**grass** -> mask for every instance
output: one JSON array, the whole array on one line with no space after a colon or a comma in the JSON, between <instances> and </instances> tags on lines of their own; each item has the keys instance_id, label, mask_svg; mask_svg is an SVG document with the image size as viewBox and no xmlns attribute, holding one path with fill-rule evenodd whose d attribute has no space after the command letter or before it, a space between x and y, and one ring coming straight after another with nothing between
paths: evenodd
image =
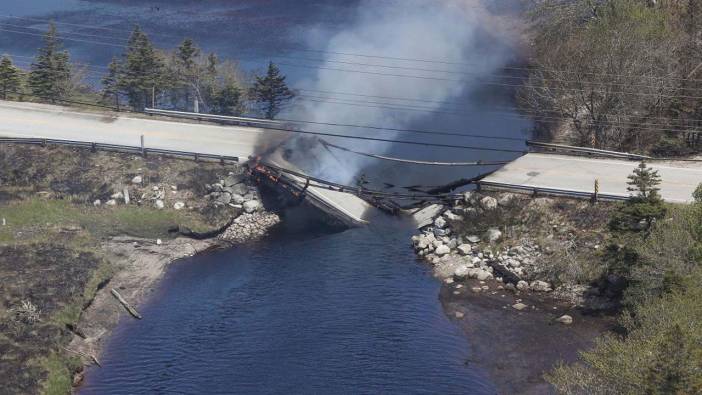
<instances>
[{"instance_id":1,"label":"grass","mask_svg":"<svg viewBox=\"0 0 702 395\"><path fill-rule=\"evenodd\" d=\"M43 383L42 394L49 395L64 395L72 392L72 378L73 372L77 370L81 367L81 363L79 359L75 357L61 357L59 354L53 353L41 360L40 364L44 370L48 373L46 379Z\"/></svg>"},{"instance_id":2,"label":"grass","mask_svg":"<svg viewBox=\"0 0 702 395\"><path fill-rule=\"evenodd\" d=\"M168 229L175 225L184 225L196 230L203 230L207 228L204 219L197 214L185 211L164 210L135 206L118 206L111 208L98 208L76 205L66 201L35 199L15 202L0 208L0 218L5 218L6 226L0 226L0 244L5 244L42 241L51 238L63 228L80 227L86 230L92 238L103 238L123 234L136 237L149 238L169 238ZM77 237L76 242L80 243L81 238Z\"/></svg>"}]
</instances>

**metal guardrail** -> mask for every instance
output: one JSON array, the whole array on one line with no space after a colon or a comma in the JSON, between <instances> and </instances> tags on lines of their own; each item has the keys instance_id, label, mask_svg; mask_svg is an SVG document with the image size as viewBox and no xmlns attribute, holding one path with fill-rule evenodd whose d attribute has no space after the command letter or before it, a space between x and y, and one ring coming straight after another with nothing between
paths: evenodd
<instances>
[{"instance_id":1,"label":"metal guardrail","mask_svg":"<svg viewBox=\"0 0 702 395\"><path fill-rule=\"evenodd\" d=\"M144 156L151 154L191 158L196 161L201 160L213 160L223 162L240 162L238 157L183 151L153 148L149 148L141 146L132 146L112 144L89 142L69 140L36 138L14 138L0 137L0 144L16 144L39 145L43 146L50 145L59 145L83 148L91 149L93 151L105 151L135 154Z\"/></svg>"},{"instance_id":2,"label":"metal guardrail","mask_svg":"<svg viewBox=\"0 0 702 395\"><path fill-rule=\"evenodd\" d=\"M480 181L476 183L480 189L484 187L505 190L511 190L515 191L528 192L536 195L540 194L558 196L563 196L579 198L591 199L595 197L595 193L593 192L576 191L552 188L537 187L503 183ZM625 201L630 198L627 196L598 193L596 196L597 200L618 201Z\"/></svg>"},{"instance_id":3,"label":"metal guardrail","mask_svg":"<svg viewBox=\"0 0 702 395\"><path fill-rule=\"evenodd\" d=\"M144 113L151 115L157 115L180 118L226 122L235 123L240 125L253 126L253 125L260 126L271 126L280 127L284 126L284 123L278 121L265 119L228 116L179 111L145 108Z\"/></svg>"},{"instance_id":4,"label":"metal guardrail","mask_svg":"<svg viewBox=\"0 0 702 395\"><path fill-rule=\"evenodd\" d=\"M641 155L621 152L597 149L592 148L571 146L558 144L546 143L531 141L526 141L527 146L532 147L541 148L550 151L561 151L581 153L592 155L606 156L616 158L634 160L648 160L653 157Z\"/></svg>"}]
</instances>

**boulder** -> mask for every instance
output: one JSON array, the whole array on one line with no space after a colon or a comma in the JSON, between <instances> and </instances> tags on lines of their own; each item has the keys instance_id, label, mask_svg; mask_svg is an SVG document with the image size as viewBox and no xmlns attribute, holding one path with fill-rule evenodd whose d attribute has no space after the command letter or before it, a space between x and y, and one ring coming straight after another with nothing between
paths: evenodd
<instances>
[{"instance_id":1,"label":"boulder","mask_svg":"<svg viewBox=\"0 0 702 395\"><path fill-rule=\"evenodd\" d=\"M525 281L521 280L517 283L516 288L521 291L525 291L529 290L529 284Z\"/></svg>"},{"instance_id":2,"label":"boulder","mask_svg":"<svg viewBox=\"0 0 702 395\"><path fill-rule=\"evenodd\" d=\"M469 203L469 205L472 201L473 196L473 192L472 191L468 191L463 193L463 199L465 203Z\"/></svg>"},{"instance_id":3,"label":"boulder","mask_svg":"<svg viewBox=\"0 0 702 395\"><path fill-rule=\"evenodd\" d=\"M437 249L433 252L437 255L442 256L450 253L451 250L450 249L447 245L443 245L443 244L436 248Z\"/></svg>"},{"instance_id":4,"label":"boulder","mask_svg":"<svg viewBox=\"0 0 702 395\"><path fill-rule=\"evenodd\" d=\"M115 206L117 205L117 201L115 199L112 199L108 200L105 204L108 206Z\"/></svg>"},{"instance_id":5,"label":"boulder","mask_svg":"<svg viewBox=\"0 0 702 395\"><path fill-rule=\"evenodd\" d=\"M442 229L444 229L447 225L447 224L446 220L442 217L438 217L434 220L434 224L435 228Z\"/></svg>"},{"instance_id":6,"label":"boulder","mask_svg":"<svg viewBox=\"0 0 702 395\"><path fill-rule=\"evenodd\" d=\"M479 243L481 238L475 235L471 235L471 236L466 237L466 240L471 243L474 244Z\"/></svg>"},{"instance_id":7,"label":"boulder","mask_svg":"<svg viewBox=\"0 0 702 395\"><path fill-rule=\"evenodd\" d=\"M481 207L486 210L493 210L497 208L498 206L498 202L495 198L488 196L481 198L480 203Z\"/></svg>"},{"instance_id":8,"label":"boulder","mask_svg":"<svg viewBox=\"0 0 702 395\"><path fill-rule=\"evenodd\" d=\"M183 202L176 202L173 207L174 207L175 210L183 210L181 209L185 208L185 203Z\"/></svg>"},{"instance_id":9,"label":"boulder","mask_svg":"<svg viewBox=\"0 0 702 395\"><path fill-rule=\"evenodd\" d=\"M516 197L516 195L511 193L502 193L498 200L498 205L502 206L506 206L510 204Z\"/></svg>"},{"instance_id":10,"label":"boulder","mask_svg":"<svg viewBox=\"0 0 702 395\"><path fill-rule=\"evenodd\" d=\"M216 202L223 205L229 204L232 200L232 195L228 193L224 192L220 194L219 194L216 199Z\"/></svg>"},{"instance_id":11,"label":"boulder","mask_svg":"<svg viewBox=\"0 0 702 395\"><path fill-rule=\"evenodd\" d=\"M232 187L245 181L245 176L243 175L228 175L223 181L223 186L226 187Z\"/></svg>"},{"instance_id":12,"label":"boulder","mask_svg":"<svg viewBox=\"0 0 702 395\"><path fill-rule=\"evenodd\" d=\"M462 244L456 247L461 254L465 255L467 255L471 254L472 250L472 246L468 244Z\"/></svg>"},{"instance_id":13,"label":"boulder","mask_svg":"<svg viewBox=\"0 0 702 395\"><path fill-rule=\"evenodd\" d=\"M235 204L243 204L245 201L244 197L242 195L234 193L234 194L231 195L232 199L232 202Z\"/></svg>"},{"instance_id":14,"label":"boulder","mask_svg":"<svg viewBox=\"0 0 702 395\"><path fill-rule=\"evenodd\" d=\"M473 269L474 271L474 278L480 281L485 281L493 278L493 275L489 272L485 270L481 269Z\"/></svg>"},{"instance_id":15,"label":"boulder","mask_svg":"<svg viewBox=\"0 0 702 395\"><path fill-rule=\"evenodd\" d=\"M212 191L215 192L223 192L223 185L219 183L216 183L212 185Z\"/></svg>"},{"instance_id":16,"label":"boulder","mask_svg":"<svg viewBox=\"0 0 702 395\"><path fill-rule=\"evenodd\" d=\"M115 200L119 200L123 198L123 196L122 192L118 192L111 195L110 198Z\"/></svg>"},{"instance_id":17,"label":"boulder","mask_svg":"<svg viewBox=\"0 0 702 395\"><path fill-rule=\"evenodd\" d=\"M517 303L511 306L513 307L513 308L519 311L521 311L527 308L528 306L522 303Z\"/></svg>"},{"instance_id":18,"label":"boulder","mask_svg":"<svg viewBox=\"0 0 702 395\"><path fill-rule=\"evenodd\" d=\"M243 208L246 213L252 213L256 211L260 208L261 204L258 200L251 200L244 203L243 204Z\"/></svg>"},{"instance_id":19,"label":"boulder","mask_svg":"<svg viewBox=\"0 0 702 395\"><path fill-rule=\"evenodd\" d=\"M434 228L433 232L436 237L443 237L447 236L451 234L451 230L449 228L443 229L438 228Z\"/></svg>"},{"instance_id":20,"label":"boulder","mask_svg":"<svg viewBox=\"0 0 702 395\"><path fill-rule=\"evenodd\" d=\"M163 209L165 206L164 202L161 200L156 200L154 204L154 207L158 209Z\"/></svg>"},{"instance_id":21,"label":"boulder","mask_svg":"<svg viewBox=\"0 0 702 395\"><path fill-rule=\"evenodd\" d=\"M457 239L453 238L446 243L446 244L450 249L454 249L457 248L458 244L458 243Z\"/></svg>"},{"instance_id":22,"label":"boulder","mask_svg":"<svg viewBox=\"0 0 702 395\"><path fill-rule=\"evenodd\" d=\"M485 239L489 242L491 243L496 242L501 239L502 235L502 233L499 229L495 228L489 228L485 235Z\"/></svg>"},{"instance_id":23,"label":"boulder","mask_svg":"<svg viewBox=\"0 0 702 395\"><path fill-rule=\"evenodd\" d=\"M463 264L458 260L452 259L442 262L437 256L434 271L434 275L440 279L445 280L450 278L454 278L454 274L457 268Z\"/></svg>"},{"instance_id":24,"label":"boulder","mask_svg":"<svg viewBox=\"0 0 702 395\"><path fill-rule=\"evenodd\" d=\"M548 283L544 281L537 280L532 282L530 286L533 291L538 292L548 292L552 291L551 285Z\"/></svg>"},{"instance_id":25,"label":"boulder","mask_svg":"<svg viewBox=\"0 0 702 395\"><path fill-rule=\"evenodd\" d=\"M556 321L562 324L567 325L571 325L573 322L573 318L569 315L564 315L556 319Z\"/></svg>"},{"instance_id":26,"label":"boulder","mask_svg":"<svg viewBox=\"0 0 702 395\"><path fill-rule=\"evenodd\" d=\"M460 319L464 318L464 313L456 311L455 313L455 317L458 319Z\"/></svg>"},{"instance_id":27,"label":"boulder","mask_svg":"<svg viewBox=\"0 0 702 395\"><path fill-rule=\"evenodd\" d=\"M469 277L469 268L465 265L461 265L456 267L453 274L454 276L457 280L461 280L465 279Z\"/></svg>"},{"instance_id":28,"label":"boulder","mask_svg":"<svg viewBox=\"0 0 702 395\"><path fill-rule=\"evenodd\" d=\"M464 218L462 216L454 214L452 211L448 210L443 215L443 217L450 221L462 221Z\"/></svg>"},{"instance_id":29,"label":"boulder","mask_svg":"<svg viewBox=\"0 0 702 395\"><path fill-rule=\"evenodd\" d=\"M135 176L131 181L132 184L142 184L143 180L143 177L141 176Z\"/></svg>"}]
</instances>

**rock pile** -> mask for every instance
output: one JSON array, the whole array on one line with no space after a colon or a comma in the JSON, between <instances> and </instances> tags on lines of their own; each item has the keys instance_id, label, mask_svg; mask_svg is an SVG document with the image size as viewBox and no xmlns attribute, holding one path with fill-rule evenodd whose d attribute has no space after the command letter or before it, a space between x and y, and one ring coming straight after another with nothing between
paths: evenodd
<instances>
[{"instance_id":1,"label":"rock pile","mask_svg":"<svg viewBox=\"0 0 702 395\"><path fill-rule=\"evenodd\" d=\"M277 214L260 211L253 213L246 213L242 214L234 220L233 224L219 236L221 240L234 243L242 243L255 240L262 237L274 226L280 223L280 218Z\"/></svg>"},{"instance_id":2,"label":"rock pile","mask_svg":"<svg viewBox=\"0 0 702 395\"><path fill-rule=\"evenodd\" d=\"M540 246L528 239L520 240L516 246L496 249L494 244L503 238L502 232L496 228L490 228L482 235L457 235L453 226L465 220L465 216L473 216L478 213L495 210L500 206L511 203L513 196L503 196L499 199L489 196L483 196L469 192L464 195L464 199L449 209L445 208L432 224L424 228L420 235L413 236L412 241L416 253L434 266L435 275L445 281L473 279L484 281L493 279L512 285L508 288L524 291L545 292L552 292L552 285L535 277L538 273L538 262L541 255Z\"/></svg>"},{"instance_id":3,"label":"rock pile","mask_svg":"<svg viewBox=\"0 0 702 395\"><path fill-rule=\"evenodd\" d=\"M246 176L242 174L238 175L231 173L226 177L213 185L206 185L206 189L210 193L206 196L215 207L229 205L236 208L242 208L245 212L250 214L255 212L260 209L261 205L257 189L246 184Z\"/></svg>"}]
</instances>

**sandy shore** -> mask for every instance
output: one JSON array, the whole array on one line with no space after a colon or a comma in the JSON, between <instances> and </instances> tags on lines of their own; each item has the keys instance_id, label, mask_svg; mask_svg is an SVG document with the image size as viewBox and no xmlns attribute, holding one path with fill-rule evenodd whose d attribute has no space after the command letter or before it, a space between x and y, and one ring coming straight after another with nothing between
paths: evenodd
<instances>
[{"instance_id":1,"label":"sandy shore","mask_svg":"<svg viewBox=\"0 0 702 395\"><path fill-rule=\"evenodd\" d=\"M216 240L196 240L181 238L165 241L159 246L155 241L126 237L118 237L100 245L107 254L109 260L114 266L115 274L96 294L95 298L84 310L77 326L77 332L84 336L75 335L67 348L76 351L95 356L99 360L102 349L111 332L122 318L133 319L109 291L114 288L133 306L138 310L140 305L146 301L150 293L153 292L159 281L164 275L168 266L175 261L224 246ZM79 383L82 379L82 371L73 382ZM83 358L86 365L94 363L88 358Z\"/></svg>"}]
</instances>

